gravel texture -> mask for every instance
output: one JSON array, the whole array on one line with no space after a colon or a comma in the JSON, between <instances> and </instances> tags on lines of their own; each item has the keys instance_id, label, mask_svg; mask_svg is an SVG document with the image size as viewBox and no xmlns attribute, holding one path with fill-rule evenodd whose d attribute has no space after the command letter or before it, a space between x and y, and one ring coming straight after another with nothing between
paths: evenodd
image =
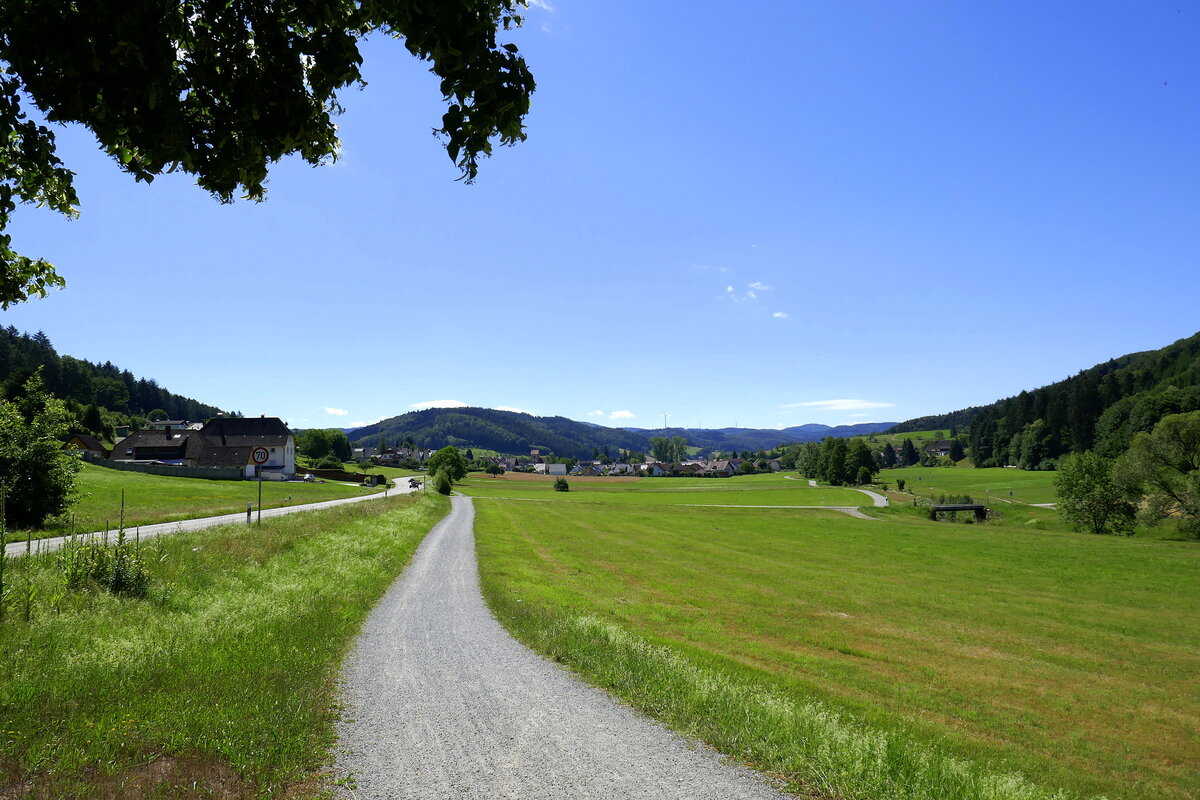
<instances>
[{"instance_id":1,"label":"gravel texture","mask_svg":"<svg viewBox=\"0 0 1200 800\"><path fill-rule=\"evenodd\" d=\"M346 706L336 763L337 775L351 778L339 791L341 797L368 800L399 798L534 798L549 800L557 798L678 798L722 800L784 798L754 771L724 763L718 755L644 718L513 640L487 610L479 590L473 531L474 510L469 497L453 497L452 512L429 533L409 567L372 612L343 670L343 700Z\"/></svg>"}]
</instances>

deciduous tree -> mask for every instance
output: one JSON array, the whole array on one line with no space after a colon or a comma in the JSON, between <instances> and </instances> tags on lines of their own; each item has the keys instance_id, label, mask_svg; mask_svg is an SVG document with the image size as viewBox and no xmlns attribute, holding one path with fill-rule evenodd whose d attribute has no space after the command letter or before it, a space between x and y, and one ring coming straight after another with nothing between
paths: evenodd
<instances>
[{"instance_id":1,"label":"deciduous tree","mask_svg":"<svg viewBox=\"0 0 1200 800\"><path fill-rule=\"evenodd\" d=\"M268 168L286 155L296 155L315 165L335 159L339 146L334 118L340 111L339 91L362 82L359 40L376 31L401 40L412 55L430 64L447 107L437 131L465 180L475 179L480 158L491 154L494 139L509 145L525 139L523 121L535 83L515 44L497 42L498 32L520 24L523 0L409 0L201 3L177 0L135 2L7 0L0 9L0 308L64 284L51 263L16 253L4 229L17 202L41 204L68 216L76 216L78 201L70 170L58 159L53 131L28 116L32 105L49 123L83 123L120 168L142 181L175 169L194 174L199 185L224 203L239 195L258 201L264 197Z\"/></svg>"},{"instance_id":2,"label":"deciduous tree","mask_svg":"<svg viewBox=\"0 0 1200 800\"><path fill-rule=\"evenodd\" d=\"M0 400L0 478L5 490L5 519L11 528L26 528L40 526L47 517L59 514L66 510L73 494L79 463L76 458L61 449L63 439L73 421L63 402L53 397L46 391L39 374L25 382L21 398L14 401Z\"/></svg>"},{"instance_id":3,"label":"deciduous tree","mask_svg":"<svg viewBox=\"0 0 1200 800\"><path fill-rule=\"evenodd\" d=\"M1145 493L1146 503L1143 515L1149 522L1172 518L1178 519L1181 531L1194 538L1200 538L1200 411L1183 414L1170 415L1161 419L1151 433L1140 433L1135 436L1129 450L1118 460L1117 469L1118 480Z\"/></svg>"},{"instance_id":4,"label":"deciduous tree","mask_svg":"<svg viewBox=\"0 0 1200 800\"><path fill-rule=\"evenodd\" d=\"M1113 533L1132 534L1136 509L1127 491L1113 479L1113 461L1090 451L1063 456L1054 478L1054 484L1058 498L1057 509L1060 517L1077 529L1085 529L1096 534Z\"/></svg>"},{"instance_id":5,"label":"deciduous tree","mask_svg":"<svg viewBox=\"0 0 1200 800\"><path fill-rule=\"evenodd\" d=\"M444 471L451 481L456 482L463 480L467 474L468 470L467 462L457 448L452 446L448 446L440 449L430 456L426 463L427 470L433 475L440 471Z\"/></svg>"}]
</instances>

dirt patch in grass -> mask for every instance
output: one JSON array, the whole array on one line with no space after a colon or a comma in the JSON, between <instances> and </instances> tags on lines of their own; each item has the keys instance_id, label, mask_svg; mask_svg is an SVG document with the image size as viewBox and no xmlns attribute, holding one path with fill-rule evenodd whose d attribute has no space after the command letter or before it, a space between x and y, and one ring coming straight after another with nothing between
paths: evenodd
<instances>
[{"instance_id":1,"label":"dirt patch in grass","mask_svg":"<svg viewBox=\"0 0 1200 800\"><path fill-rule=\"evenodd\" d=\"M84 796L101 800L188 800L203 798L207 800L247 800L255 795L254 790L222 759L210 756L171 757L165 756L112 775L102 775L92 770L77 779L42 777L30 780L0 784L0 800L55 800L70 796Z\"/></svg>"}]
</instances>

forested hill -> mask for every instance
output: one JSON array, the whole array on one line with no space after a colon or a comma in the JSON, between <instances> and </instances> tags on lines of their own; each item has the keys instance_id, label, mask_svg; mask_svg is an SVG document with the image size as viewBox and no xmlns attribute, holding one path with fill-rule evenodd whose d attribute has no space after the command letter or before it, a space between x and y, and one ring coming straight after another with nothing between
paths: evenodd
<instances>
[{"instance_id":1,"label":"forested hill","mask_svg":"<svg viewBox=\"0 0 1200 800\"><path fill-rule=\"evenodd\" d=\"M893 423L871 423L833 428L825 425L805 425L781 430L737 428L713 429L657 429L613 428L557 417L538 417L521 413L479 408L425 409L395 417L347 433L357 445L377 445L381 436L390 444L397 444L408 438L420 447L437 448L449 445L487 449L509 454L526 453L532 447L545 448L562 457L589 458L606 448L613 457L622 449L649 452L651 438L657 436L683 436L689 444L707 450L737 451L769 449L792 442L818 441L826 436L851 436L884 430Z\"/></svg>"},{"instance_id":2,"label":"forested hill","mask_svg":"<svg viewBox=\"0 0 1200 800\"><path fill-rule=\"evenodd\" d=\"M890 422L878 423L860 423L851 425L833 426L818 424L809 424L779 429L732 428L710 429L686 428L654 429L624 428L628 430L649 436L683 436L691 446L697 446L706 451L717 450L724 451L767 450L789 443L818 442L827 437L843 438L881 432L893 426Z\"/></svg>"},{"instance_id":3,"label":"forested hill","mask_svg":"<svg viewBox=\"0 0 1200 800\"><path fill-rule=\"evenodd\" d=\"M1027 469L1047 468L1064 453L1092 450L1111 457L1126 451L1135 433L1150 430L1165 415L1200 410L1200 332L1158 350L1129 354L1095 366L1065 380L984 406L905 422L892 429L892 433L956 426L969 429L972 462L978 466L1017 465Z\"/></svg>"},{"instance_id":4,"label":"forested hill","mask_svg":"<svg viewBox=\"0 0 1200 800\"><path fill-rule=\"evenodd\" d=\"M533 447L545 448L562 457L590 458L595 450L607 448L614 455L621 449L646 451L649 437L625 430L578 422L561 417L537 417L522 413L481 408L451 408L447 409L429 409L407 413L349 432L349 438L357 444L375 446L382 435L389 444L397 444L409 437L418 447L437 448L449 445L487 449L509 454L527 453Z\"/></svg>"},{"instance_id":5,"label":"forested hill","mask_svg":"<svg viewBox=\"0 0 1200 800\"><path fill-rule=\"evenodd\" d=\"M98 364L57 353L46 334L41 332L31 335L11 327L0 329L0 383L5 397L12 397L39 367L47 388L52 394L77 406L76 411L83 407L95 406L118 415L117 424L122 424L131 418L142 417L157 409L171 419L205 420L222 412L219 408L171 392L161 387L152 379L135 377L129 370L122 369L109 362Z\"/></svg>"}]
</instances>

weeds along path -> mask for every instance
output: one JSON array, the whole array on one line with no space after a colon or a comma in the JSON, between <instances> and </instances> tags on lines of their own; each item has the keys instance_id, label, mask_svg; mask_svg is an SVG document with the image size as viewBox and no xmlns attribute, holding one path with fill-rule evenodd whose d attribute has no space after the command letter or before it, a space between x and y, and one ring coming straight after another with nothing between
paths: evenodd
<instances>
[{"instance_id":1,"label":"weeds along path","mask_svg":"<svg viewBox=\"0 0 1200 800\"><path fill-rule=\"evenodd\" d=\"M346 717L339 727L338 775L347 777L340 796L360 800L391 798L537 798L541 799L613 798L745 800L783 797L751 770L722 763L719 756L642 717L516 642L493 618L480 593L473 531L474 511L470 497L455 496L451 512L425 538L412 563L370 615L342 673Z\"/></svg>"},{"instance_id":2,"label":"weeds along path","mask_svg":"<svg viewBox=\"0 0 1200 800\"><path fill-rule=\"evenodd\" d=\"M198 530L213 526L235 523L245 523L247 518L244 511L232 514L153 524L127 528L126 533L131 541L135 536L146 539L188 530ZM260 517L267 519L294 513L324 509L346 504L381 498L396 494L407 494L417 490L397 485L395 488L354 497L343 498L300 505L263 509ZM35 553L44 553L58 550L71 537L63 536L34 540L29 551ZM8 544L5 549L5 555L11 558L26 554L26 543L21 541ZM109 541L115 541L117 531L109 531ZM258 519L258 512L255 508L252 517L253 521ZM91 535L101 536L104 532L98 531ZM86 538L88 533L78 534Z\"/></svg>"}]
</instances>

